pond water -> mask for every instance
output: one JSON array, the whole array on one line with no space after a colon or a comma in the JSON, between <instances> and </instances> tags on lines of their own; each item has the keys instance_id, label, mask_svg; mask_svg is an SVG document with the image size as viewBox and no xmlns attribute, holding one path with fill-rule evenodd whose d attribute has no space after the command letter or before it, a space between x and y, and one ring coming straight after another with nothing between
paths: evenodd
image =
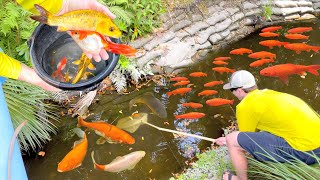
<instances>
[{"instance_id":1,"label":"pond water","mask_svg":"<svg viewBox=\"0 0 320 180\"><path fill-rule=\"evenodd\" d=\"M281 47L276 47L272 49L259 45L259 41L270 39L291 42L306 42L310 45L320 46L320 21L306 21L302 22L278 24L284 27L280 32L281 36L274 38L264 38L259 36L260 29L243 39L216 52L209 53L204 60L192 66L178 75L188 77L192 84L192 91L182 96L176 95L168 97L165 93L177 89L167 80L163 80L163 85L152 84L130 94L126 95L113 94L97 96L99 100L88 109L95 114L88 117L85 121L94 121L100 119L115 125L119 119L129 116L136 110L149 113L148 122L164 128L182 131L212 138L218 138L223 133L222 129L230 125L231 120L235 120L235 108L239 101L228 91L224 91L221 84L211 88L204 88L203 84L210 81L217 80L227 81L230 73L220 74L211 70L217 65L212 64L213 58L221 56L229 56L230 51L237 48L248 48L254 51L268 51L278 55L274 63L267 64L254 68L248 66L253 60L245 55L231 55L228 67L238 70L243 69L252 72L255 76L260 89L266 88L280 91L296 95L308 103L319 113L320 109L320 77L309 73L304 80L296 74L289 77L289 85L285 84L277 78L260 76L259 72L262 68L279 64L289 63L305 65L320 64L320 54L312 51L299 54ZM74 142L79 139L70 132L77 124L76 119L65 115L61 120L61 125L59 133L45 148L46 155L41 157L34 154L24 158L29 179L147 179L168 179L174 173L180 173L186 166L185 161L210 146L210 142L188 137L189 138L174 137L172 133L163 132L146 125L140 126L138 130L131 135L137 140L134 145L120 144L108 144L99 145L95 143L99 137L91 130L86 131L89 144L87 154L81 166L71 171L63 173L57 172L57 165L70 150ZM100 164L108 164L118 156L122 156L137 150L142 150L146 152L146 156L139 162L133 170L114 173L99 171L94 169L90 154L94 150L96 161ZM129 111L129 104L130 100L147 92L152 92L156 98L160 100L167 112L167 118L163 119L151 114L152 110L144 104L138 104ZM288 29L300 26L313 27L314 30L303 34L311 36L309 40L287 40L283 35ZM206 106L205 101L215 97L235 100L234 104L216 107ZM180 119L175 119L174 115L186 113L193 111L205 113L205 117L196 120ZM182 107L181 103L193 101L203 104L203 108L195 109ZM218 94L204 97L197 94L205 89L213 89L219 91ZM207 77L189 77L189 73L199 71L209 74Z\"/></svg>"}]
</instances>

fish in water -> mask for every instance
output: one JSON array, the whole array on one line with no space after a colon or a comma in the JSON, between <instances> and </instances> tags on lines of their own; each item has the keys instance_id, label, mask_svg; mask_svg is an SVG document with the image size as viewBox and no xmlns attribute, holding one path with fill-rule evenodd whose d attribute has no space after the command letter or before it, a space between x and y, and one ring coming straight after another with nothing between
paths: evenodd
<instances>
[{"instance_id":1,"label":"fish in water","mask_svg":"<svg viewBox=\"0 0 320 180\"><path fill-rule=\"evenodd\" d=\"M315 51L313 52L318 52L320 48L320 46L311 46L304 43L290 43L292 44L288 44L284 45L285 48L291 50L295 51L298 55L299 53L300 55L301 51L305 51L309 52L311 50Z\"/></svg>"},{"instance_id":2,"label":"fish in water","mask_svg":"<svg viewBox=\"0 0 320 180\"><path fill-rule=\"evenodd\" d=\"M210 99L206 101L206 104L210 106L218 106L230 104L233 104L234 100L225 99L221 98L212 98L214 99Z\"/></svg>"},{"instance_id":3,"label":"fish in water","mask_svg":"<svg viewBox=\"0 0 320 180\"><path fill-rule=\"evenodd\" d=\"M190 81L180 81L172 85L175 86L181 86L186 85L190 83Z\"/></svg>"},{"instance_id":4,"label":"fish in water","mask_svg":"<svg viewBox=\"0 0 320 180\"><path fill-rule=\"evenodd\" d=\"M215 61L223 61L230 60L232 58L230 57L218 57L213 60Z\"/></svg>"},{"instance_id":5,"label":"fish in water","mask_svg":"<svg viewBox=\"0 0 320 180\"><path fill-rule=\"evenodd\" d=\"M225 83L222 81L212 81L207 83L206 84L205 82L204 87L212 87L217 85Z\"/></svg>"},{"instance_id":6,"label":"fish in water","mask_svg":"<svg viewBox=\"0 0 320 180\"><path fill-rule=\"evenodd\" d=\"M299 34L295 33L297 34L285 34L285 37L288 39L295 39L293 40L302 39L309 39L309 36L301 35L303 34Z\"/></svg>"},{"instance_id":7,"label":"fish in water","mask_svg":"<svg viewBox=\"0 0 320 180\"><path fill-rule=\"evenodd\" d=\"M180 94L182 96L186 93L191 91L193 89L191 88L180 88L176 89L170 92L167 92L167 94L170 98L171 95L175 95Z\"/></svg>"},{"instance_id":8,"label":"fish in water","mask_svg":"<svg viewBox=\"0 0 320 180\"><path fill-rule=\"evenodd\" d=\"M290 33L294 34L295 33L302 33L307 32L313 30L313 28L311 27L296 27L298 28L293 28L288 30L287 32Z\"/></svg>"},{"instance_id":9,"label":"fish in water","mask_svg":"<svg viewBox=\"0 0 320 180\"><path fill-rule=\"evenodd\" d=\"M103 35L110 37L118 38L121 36L121 32L119 29L107 15L101 12L93 10L77 10L66 13L59 16L54 15L49 12L40 5L34 4L35 8L39 11L40 15L32 15L31 18L42 23L47 24L51 26L58 26L58 31L79 30L91 31L95 31Z\"/></svg>"},{"instance_id":10,"label":"fish in water","mask_svg":"<svg viewBox=\"0 0 320 180\"><path fill-rule=\"evenodd\" d=\"M134 57L137 50L134 48L128 45L124 44L117 44L106 38L101 34L97 32L91 31L89 31L71 30L71 36L78 45L86 52L94 54L99 54L102 48L103 49L104 49L115 54L121 54L128 57Z\"/></svg>"},{"instance_id":11,"label":"fish in water","mask_svg":"<svg viewBox=\"0 0 320 180\"><path fill-rule=\"evenodd\" d=\"M91 129L95 131L96 134L100 136L106 140L110 143L117 143L134 144L135 142L135 140L131 135L115 126L102 121L94 122L88 122L84 121L82 117L79 117L78 120L78 126L86 127Z\"/></svg>"},{"instance_id":12,"label":"fish in water","mask_svg":"<svg viewBox=\"0 0 320 180\"><path fill-rule=\"evenodd\" d=\"M276 59L276 54L271 53L266 51L258 51L260 52L256 52L249 55L248 57L256 59L265 58L267 57L271 59Z\"/></svg>"},{"instance_id":13,"label":"fish in water","mask_svg":"<svg viewBox=\"0 0 320 180\"><path fill-rule=\"evenodd\" d=\"M207 74L202 72L192 72L194 73L190 73L189 76L194 77L207 77Z\"/></svg>"},{"instance_id":14,"label":"fish in water","mask_svg":"<svg viewBox=\"0 0 320 180\"><path fill-rule=\"evenodd\" d=\"M228 62L222 61L213 61L213 64L220 65L228 65Z\"/></svg>"},{"instance_id":15,"label":"fish in water","mask_svg":"<svg viewBox=\"0 0 320 180\"><path fill-rule=\"evenodd\" d=\"M140 96L133 98L135 99L130 100L129 105L129 109L131 110L133 106L134 105L140 103L147 105L148 108L156 115L161 118L167 118L167 112L164 105L161 102L161 101L154 96L153 93L149 92L146 93Z\"/></svg>"},{"instance_id":16,"label":"fish in water","mask_svg":"<svg viewBox=\"0 0 320 180\"><path fill-rule=\"evenodd\" d=\"M276 31L283 28L281 27L283 26L271 26L269 27L264 28L260 31L263 32L272 32Z\"/></svg>"},{"instance_id":17,"label":"fish in water","mask_svg":"<svg viewBox=\"0 0 320 180\"><path fill-rule=\"evenodd\" d=\"M266 63L274 62L274 60L272 59L261 59L256 61L255 61L250 64L249 66L252 67L257 67L262 65Z\"/></svg>"},{"instance_id":18,"label":"fish in water","mask_svg":"<svg viewBox=\"0 0 320 180\"><path fill-rule=\"evenodd\" d=\"M285 45L290 43L288 42L283 42L276 40L267 40L259 42L260 45L270 47L268 48L273 49L274 46L282 47L280 46Z\"/></svg>"},{"instance_id":19,"label":"fish in water","mask_svg":"<svg viewBox=\"0 0 320 180\"><path fill-rule=\"evenodd\" d=\"M189 79L185 77L174 77L169 79L171 80L169 81L188 81Z\"/></svg>"},{"instance_id":20,"label":"fish in water","mask_svg":"<svg viewBox=\"0 0 320 180\"><path fill-rule=\"evenodd\" d=\"M138 151L132 152L124 156L119 156L110 163L105 165L103 165L97 164L94 158L94 153L92 150L91 156L94 166L95 169L101 170L109 172L120 172L128 169L129 170L133 169L138 162L146 155L145 151Z\"/></svg>"},{"instance_id":21,"label":"fish in water","mask_svg":"<svg viewBox=\"0 0 320 180\"><path fill-rule=\"evenodd\" d=\"M88 75L94 76L94 74L90 72L86 71L86 69L92 70L96 70L95 66L92 64L92 60L87 57L83 52L80 58L81 59L72 62L73 64L78 65L78 70L76 75L72 82L72 84L74 84L78 82L83 78L87 78Z\"/></svg>"},{"instance_id":22,"label":"fish in water","mask_svg":"<svg viewBox=\"0 0 320 180\"><path fill-rule=\"evenodd\" d=\"M289 83L288 76L294 74L300 75L300 76L304 78L306 74L306 72L309 72L317 76L319 75L318 70L320 69L320 65L308 65L310 66L292 64L288 63L289 64L281 64L265 68L260 71L260 74L264 76L275 77L277 77L287 84Z\"/></svg>"},{"instance_id":23,"label":"fish in water","mask_svg":"<svg viewBox=\"0 0 320 180\"><path fill-rule=\"evenodd\" d=\"M223 72L227 73L231 73L235 72L235 69L232 69L224 67L215 67L211 69L213 70L220 73L221 74L225 73Z\"/></svg>"},{"instance_id":24,"label":"fish in water","mask_svg":"<svg viewBox=\"0 0 320 180\"><path fill-rule=\"evenodd\" d=\"M264 33L260 33L258 34L262 37L277 37L281 35L276 33L270 32L262 32Z\"/></svg>"},{"instance_id":25,"label":"fish in water","mask_svg":"<svg viewBox=\"0 0 320 180\"><path fill-rule=\"evenodd\" d=\"M177 119L181 118L190 119L198 119L203 117L206 115L203 113L195 112L192 112L188 113L179 115L175 115L176 120Z\"/></svg>"},{"instance_id":26,"label":"fish in water","mask_svg":"<svg viewBox=\"0 0 320 180\"><path fill-rule=\"evenodd\" d=\"M231 51L230 50L230 54L236 55L251 54L253 51L249 49L245 48L238 48L240 49L235 49Z\"/></svg>"},{"instance_id":27,"label":"fish in water","mask_svg":"<svg viewBox=\"0 0 320 180\"><path fill-rule=\"evenodd\" d=\"M66 66L67 62L67 58L65 57L63 57L57 65L57 70L52 73L51 77L53 78L57 78L59 81L63 82L65 81L64 79L64 75L63 77L62 71Z\"/></svg>"},{"instance_id":28,"label":"fish in water","mask_svg":"<svg viewBox=\"0 0 320 180\"><path fill-rule=\"evenodd\" d=\"M218 93L218 91L214 90L203 90L202 92L198 93L198 96L206 96L213 95Z\"/></svg>"},{"instance_id":29,"label":"fish in water","mask_svg":"<svg viewBox=\"0 0 320 180\"><path fill-rule=\"evenodd\" d=\"M83 131L79 128L75 128L74 131L80 138L83 138L80 140L75 142L73 148L62 160L58 165L57 171L60 172L64 172L72 170L80 166L81 166L82 161L83 161L87 151L88 145L88 143L86 135L84 131Z\"/></svg>"},{"instance_id":30,"label":"fish in water","mask_svg":"<svg viewBox=\"0 0 320 180\"><path fill-rule=\"evenodd\" d=\"M135 113L131 115L123 118L118 121L116 125L119 128L127 131L131 133L134 133L140 126L143 122L147 122L148 118L148 114L146 113Z\"/></svg>"},{"instance_id":31,"label":"fish in water","mask_svg":"<svg viewBox=\"0 0 320 180\"><path fill-rule=\"evenodd\" d=\"M199 103L190 102L188 103L183 103L182 105L183 107L187 107L196 108L194 109L198 108L202 108L203 106L203 105Z\"/></svg>"}]
</instances>

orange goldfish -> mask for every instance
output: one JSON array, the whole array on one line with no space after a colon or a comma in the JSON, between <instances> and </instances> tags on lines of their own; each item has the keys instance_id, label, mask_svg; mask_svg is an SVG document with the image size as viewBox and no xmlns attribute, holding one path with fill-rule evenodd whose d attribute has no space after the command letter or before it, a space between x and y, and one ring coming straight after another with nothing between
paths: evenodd
<instances>
[{"instance_id":1,"label":"orange goldfish","mask_svg":"<svg viewBox=\"0 0 320 180\"><path fill-rule=\"evenodd\" d=\"M234 100L231 100L219 98L212 98L214 99L207 100L206 103L207 105L212 106L217 106L229 104L233 104Z\"/></svg>"},{"instance_id":2,"label":"orange goldfish","mask_svg":"<svg viewBox=\"0 0 320 180\"><path fill-rule=\"evenodd\" d=\"M283 42L276 40L267 40L259 42L260 45L270 47L268 48L273 49L274 45L275 46L281 47L282 45L289 44L289 42Z\"/></svg>"},{"instance_id":3,"label":"orange goldfish","mask_svg":"<svg viewBox=\"0 0 320 180\"><path fill-rule=\"evenodd\" d=\"M192 72L194 73L190 73L189 76L194 77L205 77L208 75L206 73L200 72Z\"/></svg>"},{"instance_id":4,"label":"orange goldfish","mask_svg":"<svg viewBox=\"0 0 320 180\"><path fill-rule=\"evenodd\" d=\"M180 88L176 89L170 92L167 92L167 94L170 98L171 95L175 95L180 94L182 96L186 93L191 91L193 89L189 88Z\"/></svg>"},{"instance_id":5,"label":"orange goldfish","mask_svg":"<svg viewBox=\"0 0 320 180\"><path fill-rule=\"evenodd\" d=\"M117 44L106 38L101 34L97 32L91 31L75 30L71 30L71 36L80 47L86 52L94 54L99 54L102 48L106 50L115 54L121 54L130 57L135 56L135 54L137 50L134 48L128 45L122 44Z\"/></svg>"},{"instance_id":6,"label":"orange goldfish","mask_svg":"<svg viewBox=\"0 0 320 180\"><path fill-rule=\"evenodd\" d=\"M295 33L297 34L287 34L284 36L288 39L296 39L294 40L299 39L309 39L309 36L301 35L303 34L299 34Z\"/></svg>"},{"instance_id":7,"label":"orange goldfish","mask_svg":"<svg viewBox=\"0 0 320 180\"><path fill-rule=\"evenodd\" d=\"M213 81L209 82L205 84L204 83L204 87L212 87L219 84L223 84L225 82L221 81Z\"/></svg>"},{"instance_id":8,"label":"orange goldfish","mask_svg":"<svg viewBox=\"0 0 320 180\"><path fill-rule=\"evenodd\" d=\"M52 73L51 77L53 78L57 78L59 81L64 82L64 77L61 71L64 69L67 63L67 58L65 57L61 59L61 60L57 65L57 70Z\"/></svg>"},{"instance_id":9,"label":"orange goldfish","mask_svg":"<svg viewBox=\"0 0 320 180\"><path fill-rule=\"evenodd\" d=\"M45 9L39 5L35 4L35 8L39 11L40 15L41 16L33 15L32 14L31 18L42 23L47 24L51 26L58 26L58 31L78 30L89 31L95 31L106 36L117 38L121 37L121 32L119 29L107 15L101 12L93 10L79 10L71 11L67 13L57 16L53 15Z\"/></svg>"},{"instance_id":10,"label":"orange goldfish","mask_svg":"<svg viewBox=\"0 0 320 180\"><path fill-rule=\"evenodd\" d=\"M313 30L313 28L311 27L296 27L298 28L293 28L288 30L287 32L290 33L294 34L295 33L300 33L307 32Z\"/></svg>"},{"instance_id":11,"label":"orange goldfish","mask_svg":"<svg viewBox=\"0 0 320 180\"><path fill-rule=\"evenodd\" d=\"M60 172L64 172L69 171L78 167L81 166L82 161L83 161L87 151L88 143L86 135L81 129L77 128L74 129L74 130L77 135L82 138L82 140L76 141L74 144L73 148L62 160L58 165L57 171Z\"/></svg>"},{"instance_id":12,"label":"orange goldfish","mask_svg":"<svg viewBox=\"0 0 320 180\"><path fill-rule=\"evenodd\" d=\"M203 117L206 115L203 113L195 112L192 112L188 113L179 115L175 115L176 120L177 119L181 118L190 119L198 119Z\"/></svg>"},{"instance_id":13,"label":"orange goldfish","mask_svg":"<svg viewBox=\"0 0 320 180\"><path fill-rule=\"evenodd\" d=\"M229 62L221 61L213 61L213 64L220 65L227 65L228 63Z\"/></svg>"},{"instance_id":14,"label":"orange goldfish","mask_svg":"<svg viewBox=\"0 0 320 180\"><path fill-rule=\"evenodd\" d=\"M202 92L198 93L198 96L206 96L213 95L218 93L218 91L214 90L203 90Z\"/></svg>"},{"instance_id":15,"label":"orange goldfish","mask_svg":"<svg viewBox=\"0 0 320 180\"><path fill-rule=\"evenodd\" d=\"M188 81L188 78L184 77L174 77L169 79L171 80L169 81Z\"/></svg>"},{"instance_id":16,"label":"orange goldfish","mask_svg":"<svg viewBox=\"0 0 320 180\"><path fill-rule=\"evenodd\" d=\"M190 81L180 81L172 85L175 86L179 86L186 85L190 83Z\"/></svg>"},{"instance_id":17,"label":"orange goldfish","mask_svg":"<svg viewBox=\"0 0 320 180\"><path fill-rule=\"evenodd\" d=\"M320 65L308 65L310 66L300 65L291 64L287 63L289 64L282 64L269 67L266 68L261 70L260 73L260 74L264 76L277 77L285 83L288 84L289 80L288 81L288 76L293 74L297 74L303 77L306 75L306 71L318 76L320 74L316 71L320 69Z\"/></svg>"},{"instance_id":18,"label":"orange goldfish","mask_svg":"<svg viewBox=\"0 0 320 180\"><path fill-rule=\"evenodd\" d=\"M80 116L78 119L78 126L81 126L89 128L95 130L96 134L110 141L111 142L119 143L134 144L135 142L135 140L131 135L115 126L112 125L102 121L96 122L91 122L91 123L84 121Z\"/></svg>"},{"instance_id":19,"label":"orange goldfish","mask_svg":"<svg viewBox=\"0 0 320 180\"><path fill-rule=\"evenodd\" d=\"M250 64L249 66L252 67L257 67L262 65L266 63L273 62L275 61L272 59L261 59L256 61L255 61Z\"/></svg>"},{"instance_id":20,"label":"orange goldfish","mask_svg":"<svg viewBox=\"0 0 320 180\"><path fill-rule=\"evenodd\" d=\"M264 33L260 33L258 34L262 37L276 37L281 36L279 34L271 32L262 32Z\"/></svg>"},{"instance_id":21,"label":"orange goldfish","mask_svg":"<svg viewBox=\"0 0 320 180\"><path fill-rule=\"evenodd\" d=\"M224 67L215 67L211 69L218 72L221 74L225 72L227 73L231 73L235 72L235 69L231 69Z\"/></svg>"},{"instance_id":22,"label":"orange goldfish","mask_svg":"<svg viewBox=\"0 0 320 180\"><path fill-rule=\"evenodd\" d=\"M230 60L232 58L230 57L218 57L213 60L217 61L221 61Z\"/></svg>"},{"instance_id":23,"label":"orange goldfish","mask_svg":"<svg viewBox=\"0 0 320 180\"><path fill-rule=\"evenodd\" d=\"M276 58L276 54L271 53L266 51L258 51L260 52L256 52L249 55L248 57L256 59L264 58L269 57L270 59L274 59Z\"/></svg>"},{"instance_id":24,"label":"orange goldfish","mask_svg":"<svg viewBox=\"0 0 320 180\"><path fill-rule=\"evenodd\" d=\"M247 54L251 54L253 51L249 49L245 48L238 48L240 49L235 49L231 51L230 50L230 54L239 55Z\"/></svg>"},{"instance_id":25,"label":"orange goldfish","mask_svg":"<svg viewBox=\"0 0 320 180\"><path fill-rule=\"evenodd\" d=\"M199 103L190 102L188 103L183 103L182 106L185 107L198 108L202 108L203 106L203 105Z\"/></svg>"},{"instance_id":26,"label":"orange goldfish","mask_svg":"<svg viewBox=\"0 0 320 180\"><path fill-rule=\"evenodd\" d=\"M305 51L309 52L311 50L315 51L313 52L318 52L320 48L320 46L311 46L304 43L290 43L292 44L288 44L284 45L285 48L291 50L296 51L297 54L299 54L302 52L300 51Z\"/></svg>"},{"instance_id":27,"label":"orange goldfish","mask_svg":"<svg viewBox=\"0 0 320 180\"><path fill-rule=\"evenodd\" d=\"M272 32L277 30L282 29L282 26L273 26L265 28L264 28L260 31L263 32Z\"/></svg>"}]
</instances>

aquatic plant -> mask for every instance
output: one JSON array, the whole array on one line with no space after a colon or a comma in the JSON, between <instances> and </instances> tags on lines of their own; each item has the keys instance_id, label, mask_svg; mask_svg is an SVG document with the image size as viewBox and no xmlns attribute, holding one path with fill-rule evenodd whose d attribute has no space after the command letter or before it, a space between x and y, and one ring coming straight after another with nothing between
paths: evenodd
<instances>
[{"instance_id":1,"label":"aquatic plant","mask_svg":"<svg viewBox=\"0 0 320 180\"><path fill-rule=\"evenodd\" d=\"M272 0L269 0L269 2L265 4L262 5L262 9L261 13L260 13L262 17L263 17L267 20L270 20L271 21L272 12L272 8L271 3L272 5Z\"/></svg>"}]
</instances>

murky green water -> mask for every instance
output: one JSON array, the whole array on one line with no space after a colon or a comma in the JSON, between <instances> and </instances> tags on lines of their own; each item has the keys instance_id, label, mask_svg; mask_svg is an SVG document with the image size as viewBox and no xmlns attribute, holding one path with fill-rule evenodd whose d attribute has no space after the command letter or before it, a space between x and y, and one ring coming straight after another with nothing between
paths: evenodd
<instances>
[{"instance_id":1,"label":"murky green water","mask_svg":"<svg viewBox=\"0 0 320 180\"><path fill-rule=\"evenodd\" d=\"M304 80L297 75L290 76L288 86L275 77L264 77L259 74L260 70L268 66L279 64L290 63L306 65L320 64L320 53L304 52L298 55L293 51L276 47L272 50L258 44L261 40L272 39L293 42L303 42L298 40L288 40L283 37L283 33L290 28L302 26L312 26L314 30L305 34L310 36L307 44L320 46L320 21L307 21L309 22L289 23L280 24L285 28L281 31L282 37L276 38L264 38L259 36L259 30L244 39L221 50L207 55L206 59L181 73L180 76L188 77L194 86L192 91L183 96L172 96L168 98L166 93L177 88L164 81L165 86L156 85L145 87L141 90L129 95L110 95L98 96L99 101L88 109L96 114L85 119L88 121L101 119L113 124L135 111L152 113L147 106L140 104L129 112L129 100L146 92L153 92L166 108L169 118L163 119L151 114L148 122L165 128L176 129L183 131L213 138L219 137L222 133L221 129L231 124L229 120L235 119L234 109L239 102L229 91L222 90L222 84L212 88L204 88L202 84L214 80L220 80L227 81L230 74L221 74L210 70L217 65L212 64L213 58L220 56L229 56L230 50L243 47L251 49L255 52L264 50L277 54L276 62L256 68L249 68L249 64L254 61L246 56L234 56L227 67L238 70L243 69L250 71L257 77L258 87L277 90L295 95L301 98L311 105L316 111L320 113L320 77L308 74ZM160 179L168 179L173 173L177 173L186 167L185 161L194 156L196 152L203 150L210 146L210 142L201 141L193 138L176 138L170 133L160 131L143 124L132 136L137 140L134 145L111 144L97 145L96 141L99 137L92 131L87 131L89 145L87 154L81 167L66 173L57 172L57 163L69 152L72 145L79 138L71 136L70 130L76 126L76 120L69 117L62 117L63 124L58 135L45 148L46 155L42 157L34 155L30 157L24 157L29 179L147 179L151 178ZM115 157L124 155L137 150L146 151L146 155L133 170L116 173L103 172L94 169L90 155L91 151L95 151L96 161L101 164L110 163ZM214 97L218 97L230 99L235 99L235 104L230 106L211 107L206 105L205 101ZM173 115L187 113L192 111L203 112L206 116L198 120L175 119ZM205 107L198 109L184 108L180 104L189 101L202 103ZM214 89L220 92L216 95L205 97L198 97L197 94L205 89ZM201 71L207 73L209 77L192 78L187 75L195 71Z\"/></svg>"}]
</instances>

